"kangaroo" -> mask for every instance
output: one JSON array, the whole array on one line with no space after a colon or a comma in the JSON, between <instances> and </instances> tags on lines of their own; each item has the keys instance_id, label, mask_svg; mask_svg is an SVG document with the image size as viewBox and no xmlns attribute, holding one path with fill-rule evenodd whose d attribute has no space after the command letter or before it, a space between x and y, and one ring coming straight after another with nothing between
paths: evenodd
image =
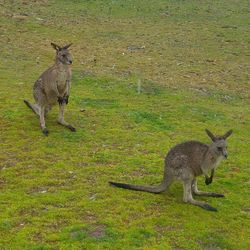
<instances>
[{"instance_id":1,"label":"kangaroo","mask_svg":"<svg viewBox=\"0 0 250 250\"><path fill-rule=\"evenodd\" d=\"M51 42L51 46L56 50L56 54L55 61L54 65L46 70L39 78L35 83L33 89L33 94L36 104L32 104L28 101L24 99L24 103L36 114L40 117L40 125L43 133L47 136L49 132L45 124L45 116L58 101L59 106L59 110L58 123L68 128L73 132L77 130L64 120L64 108L68 103L70 93L71 79L71 71L72 57L68 49L72 44L69 44L63 47L61 47Z\"/></svg>"},{"instance_id":2,"label":"kangaroo","mask_svg":"<svg viewBox=\"0 0 250 250\"><path fill-rule=\"evenodd\" d=\"M184 192L183 193L183 201L200 207L210 211L217 211L217 209L204 202L193 199L193 194L200 196L223 197L225 195L211 192L203 192L198 190L196 177L204 174L209 180L208 174L211 170L213 176L213 171L219 164L222 160L228 157L226 140L233 132L231 129L222 136L216 136L206 129L206 133L211 138L212 142L210 146L198 141L188 141L177 145L171 148L165 159L164 175L163 180L159 186L142 186L126 184L123 183L109 182L111 185L122 188L153 193L160 193L164 191L176 180L181 180L183 183Z\"/></svg>"}]
</instances>

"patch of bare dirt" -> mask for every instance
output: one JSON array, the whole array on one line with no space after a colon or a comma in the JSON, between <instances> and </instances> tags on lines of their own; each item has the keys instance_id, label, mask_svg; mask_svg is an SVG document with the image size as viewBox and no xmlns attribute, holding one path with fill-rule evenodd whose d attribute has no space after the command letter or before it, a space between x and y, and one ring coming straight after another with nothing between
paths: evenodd
<instances>
[{"instance_id":1,"label":"patch of bare dirt","mask_svg":"<svg viewBox=\"0 0 250 250\"><path fill-rule=\"evenodd\" d=\"M88 233L89 236L95 238L100 238L105 236L105 234L106 226L101 224L97 224L99 225L95 225L93 229Z\"/></svg>"}]
</instances>

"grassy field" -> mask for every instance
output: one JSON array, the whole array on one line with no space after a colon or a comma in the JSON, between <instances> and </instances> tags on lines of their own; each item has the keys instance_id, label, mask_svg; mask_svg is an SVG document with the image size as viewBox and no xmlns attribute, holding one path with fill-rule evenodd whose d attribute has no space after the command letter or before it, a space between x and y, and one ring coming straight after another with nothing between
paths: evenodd
<instances>
[{"instance_id":1,"label":"grassy field","mask_svg":"<svg viewBox=\"0 0 250 250\"><path fill-rule=\"evenodd\" d=\"M130 0L48 1L9 0L0 2L0 41L1 49L0 72L0 143L0 250L25 249L35 250L56 249L204 249L225 249L240 250L249 249L250 221L250 158L249 63L250 59L249 32L249 0L188 1L180 0L147 0L135 1ZM199 178L200 189L223 192L226 199L200 198L218 209L216 214L182 202L182 183L174 183L166 193L158 195L118 189L108 186L108 180L144 184L158 184L162 178L164 157L171 146L182 141L194 139L209 143L205 128L219 134L232 128L234 133L229 140L229 158L218 168L213 185L205 186L203 177ZM54 52L49 42L61 44L73 43L71 51L74 58L71 96L66 111L66 119L76 126L78 132L72 133L56 123L58 108L54 108L47 118L47 126L51 134L46 138L40 131L38 118L23 104L23 99L32 100L32 87L35 80L54 60Z\"/></svg>"}]
</instances>

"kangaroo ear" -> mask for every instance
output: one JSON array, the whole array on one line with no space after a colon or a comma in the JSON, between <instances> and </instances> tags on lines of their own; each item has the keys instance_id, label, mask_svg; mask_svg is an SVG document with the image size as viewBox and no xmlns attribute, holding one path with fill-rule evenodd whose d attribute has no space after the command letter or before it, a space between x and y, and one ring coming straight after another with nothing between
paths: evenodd
<instances>
[{"instance_id":1,"label":"kangaroo ear","mask_svg":"<svg viewBox=\"0 0 250 250\"><path fill-rule=\"evenodd\" d=\"M56 51L60 51L61 49L62 48L54 43L51 43L51 45Z\"/></svg>"},{"instance_id":2,"label":"kangaroo ear","mask_svg":"<svg viewBox=\"0 0 250 250\"><path fill-rule=\"evenodd\" d=\"M207 134L211 139L213 142L216 140L215 136L211 133L213 132L211 132L207 129L205 129L205 130Z\"/></svg>"},{"instance_id":3,"label":"kangaroo ear","mask_svg":"<svg viewBox=\"0 0 250 250\"><path fill-rule=\"evenodd\" d=\"M63 49L67 49L73 44L71 43L63 47Z\"/></svg>"},{"instance_id":4,"label":"kangaroo ear","mask_svg":"<svg viewBox=\"0 0 250 250\"><path fill-rule=\"evenodd\" d=\"M230 130L223 135L223 138L226 139L233 133L233 130L232 129Z\"/></svg>"}]
</instances>

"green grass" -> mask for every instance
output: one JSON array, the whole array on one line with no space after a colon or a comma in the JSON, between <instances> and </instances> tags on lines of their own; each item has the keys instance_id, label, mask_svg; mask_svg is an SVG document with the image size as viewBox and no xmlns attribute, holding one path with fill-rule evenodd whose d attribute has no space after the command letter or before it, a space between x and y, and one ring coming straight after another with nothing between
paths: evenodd
<instances>
[{"instance_id":1,"label":"green grass","mask_svg":"<svg viewBox=\"0 0 250 250\"><path fill-rule=\"evenodd\" d=\"M249 2L244 0L216 1L165 1L161 0L139 1L93 1L5 1L0 4L0 41L1 49L0 72L0 126L1 130L0 169L0 249L74 249L249 249L250 244L249 199L250 172L249 163L250 136L249 83ZM219 134L231 128L235 131L228 141L229 159L223 162L216 172L215 180L211 186L205 186L203 178L199 179L200 189L225 193L226 199L200 198L218 209L216 214L182 203L182 183L175 183L164 194L156 195L112 188L108 184L109 180L143 184L156 184L162 180L164 156L172 146L183 141L193 139L209 143L209 139L204 132L205 127ZM32 100L32 85L44 69L53 63L54 52L50 45L52 41L59 44L74 43L71 50L74 58L71 96L66 111L66 120L76 126L78 133L72 133L56 123L57 106L50 112L46 120L50 135L46 137L42 135L37 117L23 104L23 99ZM142 49L128 50L133 47Z\"/></svg>"}]
</instances>

